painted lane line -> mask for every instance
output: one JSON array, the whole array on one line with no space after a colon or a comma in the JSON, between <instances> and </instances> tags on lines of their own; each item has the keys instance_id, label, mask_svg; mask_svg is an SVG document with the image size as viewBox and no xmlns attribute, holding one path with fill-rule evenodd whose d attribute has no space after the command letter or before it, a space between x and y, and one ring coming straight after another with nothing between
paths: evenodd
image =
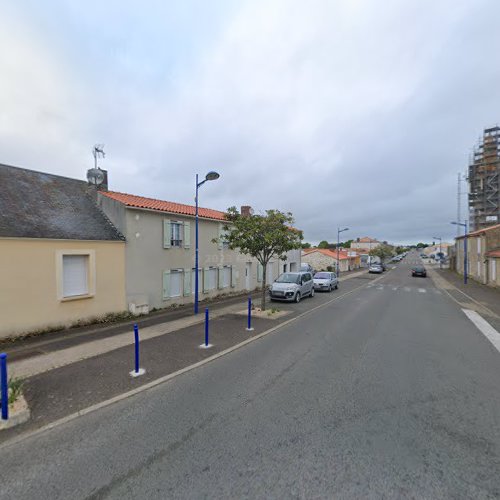
<instances>
[{"instance_id":1,"label":"painted lane line","mask_svg":"<svg viewBox=\"0 0 500 500\"><path fill-rule=\"evenodd\" d=\"M464 313L479 330L480 330L500 353L500 333L494 328L481 316L475 311L466 309L461 309Z\"/></svg>"},{"instance_id":2,"label":"painted lane line","mask_svg":"<svg viewBox=\"0 0 500 500\"><path fill-rule=\"evenodd\" d=\"M411 291L411 288L407 286L405 286L404 289L404 291L409 292Z\"/></svg>"},{"instance_id":3,"label":"painted lane line","mask_svg":"<svg viewBox=\"0 0 500 500\"><path fill-rule=\"evenodd\" d=\"M426 293L426 289L422 288L418 288L418 292L421 293Z\"/></svg>"}]
</instances>

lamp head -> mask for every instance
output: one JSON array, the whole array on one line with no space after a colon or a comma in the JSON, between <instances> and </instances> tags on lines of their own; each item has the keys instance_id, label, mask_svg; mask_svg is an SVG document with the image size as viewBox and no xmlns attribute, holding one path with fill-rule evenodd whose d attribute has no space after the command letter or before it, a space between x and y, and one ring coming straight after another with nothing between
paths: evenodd
<instances>
[{"instance_id":1,"label":"lamp head","mask_svg":"<svg viewBox=\"0 0 500 500\"><path fill-rule=\"evenodd\" d=\"M210 171L206 174L205 179L207 181L217 180L220 176L220 175L218 172L214 171Z\"/></svg>"}]
</instances>

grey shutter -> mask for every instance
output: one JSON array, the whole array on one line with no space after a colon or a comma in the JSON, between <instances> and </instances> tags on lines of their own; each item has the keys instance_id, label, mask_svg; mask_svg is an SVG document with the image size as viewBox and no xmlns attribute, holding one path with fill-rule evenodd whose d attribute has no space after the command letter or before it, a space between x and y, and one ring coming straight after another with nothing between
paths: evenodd
<instances>
[{"instance_id":1,"label":"grey shutter","mask_svg":"<svg viewBox=\"0 0 500 500\"><path fill-rule=\"evenodd\" d=\"M170 248L171 246L171 223L169 219L164 219L163 222L163 247L166 248Z\"/></svg>"},{"instance_id":2,"label":"grey shutter","mask_svg":"<svg viewBox=\"0 0 500 500\"><path fill-rule=\"evenodd\" d=\"M163 274L163 299L168 299L170 296L170 271L164 271Z\"/></svg>"},{"instance_id":3,"label":"grey shutter","mask_svg":"<svg viewBox=\"0 0 500 500\"><path fill-rule=\"evenodd\" d=\"M185 249L189 249L191 244L191 237L190 222L184 222L184 247Z\"/></svg>"},{"instance_id":4,"label":"grey shutter","mask_svg":"<svg viewBox=\"0 0 500 500\"><path fill-rule=\"evenodd\" d=\"M184 269L184 280L183 295L188 297L191 293L191 270L189 269Z\"/></svg>"}]
</instances>

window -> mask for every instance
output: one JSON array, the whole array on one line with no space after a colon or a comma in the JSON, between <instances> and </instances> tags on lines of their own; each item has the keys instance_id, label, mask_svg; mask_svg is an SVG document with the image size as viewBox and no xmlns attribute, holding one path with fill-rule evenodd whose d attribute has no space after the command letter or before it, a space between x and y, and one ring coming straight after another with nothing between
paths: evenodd
<instances>
[{"instance_id":1,"label":"window","mask_svg":"<svg viewBox=\"0 0 500 500\"><path fill-rule=\"evenodd\" d=\"M180 247L182 246L183 236L183 224L179 222L171 222L171 240L170 242L172 247Z\"/></svg>"},{"instance_id":2,"label":"window","mask_svg":"<svg viewBox=\"0 0 500 500\"><path fill-rule=\"evenodd\" d=\"M179 270L171 270L170 277L170 290L169 297L177 297L181 296L182 290L182 286L183 272Z\"/></svg>"},{"instance_id":3,"label":"window","mask_svg":"<svg viewBox=\"0 0 500 500\"><path fill-rule=\"evenodd\" d=\"M216 289L217 281L217 268L213 267L208 269L208 279L207 288L208 290L212 290Z\"/></svg>"},{"instance_id":4,"label":"window","mask_svg":"<svg viewBox=\"0 0 500 500\"><path fill-rule=\"evenodd\" d=\"M85 295L88 295L89 291L89 281L88 277L89 267L89 255L63 255L63 298Z\"/></svg>"},{"instance_id":5,"label":"window","mask_svg":"<svg viewBox=\"0 0 500 500\"><path fill-rule=\"evenodd\" d=\"M230 287L231 283L231 267L229 266L225 266L223 269L223 288Z\"/></svg>"}]
</instances>

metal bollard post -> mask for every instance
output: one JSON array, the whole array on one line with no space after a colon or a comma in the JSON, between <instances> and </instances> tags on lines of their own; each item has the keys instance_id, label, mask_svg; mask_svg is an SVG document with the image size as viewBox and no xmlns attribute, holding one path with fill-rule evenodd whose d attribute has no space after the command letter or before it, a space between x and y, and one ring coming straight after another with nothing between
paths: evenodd
<instances>
[{"instance_id":1,"label":"metal bollard post","mask_svg":"<svg viewBox=\"0 0 500 500\"><path fill-rule=\"evenodd\" d=\"M251 325L251 318L252 300L250 295L248 298L248 315L247 326L246 330L249 331L253 331L254 329Z\"/></svg>"},{"instance_id":2,"label":"metal bollard post","mask_svg":"<svg viewBox=\"0 0 500 500\"><path fill-rule=\"evenodd\" d=\"M135 366L134 370L130 372L130 375L134 378L144 374L146 369L140 368L139 355L139 336L138 325L134 323L134 334L135 354Z\"/></svg>"},{"instance_id":3,"label":"metal bollard post","mask_svg":"<svg viewBox=\"0 0 500 500\"><path fill-rule=\"evenodd\" d=\"M213 346L209 343L209 310L207 307L205 310L205 340L204 344L203 344L198 347L205 348L209 348Z\"/></svg>"},{"instance_id":4,"label":"metal bollard post","mask_svg":"<svg viewBox=\"0 0 500 500\"><path fill-rule=\"evenodd\" d=\"M7 365L7 353L0 353L0 367L1 399L2 403L1 412L1 416L2 420L8 420L8 388Z\"/></svg>"}]
</instances>

